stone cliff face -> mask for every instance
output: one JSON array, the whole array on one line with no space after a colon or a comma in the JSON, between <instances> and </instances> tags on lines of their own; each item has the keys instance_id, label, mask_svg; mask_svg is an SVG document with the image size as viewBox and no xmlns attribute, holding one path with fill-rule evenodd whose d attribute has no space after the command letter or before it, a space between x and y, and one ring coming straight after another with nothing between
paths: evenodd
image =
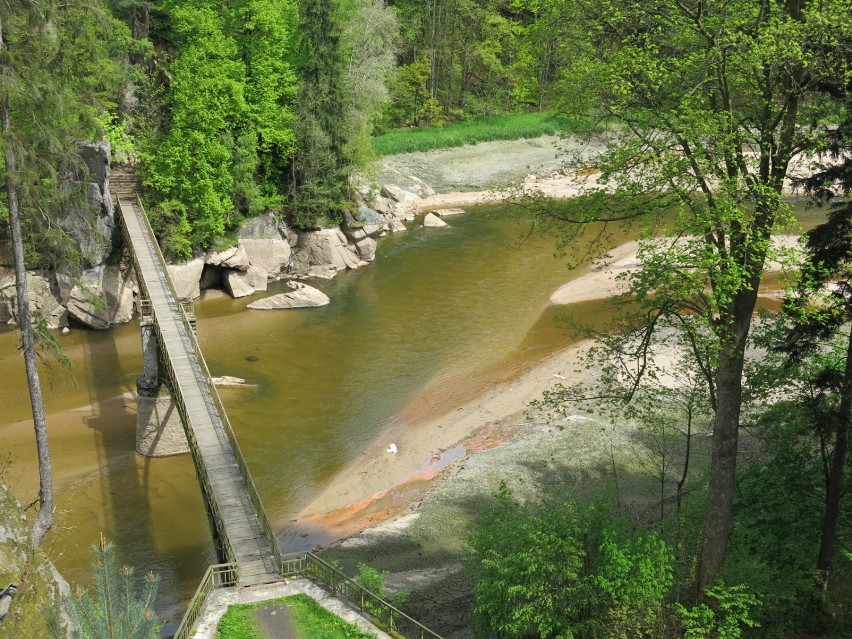
<instances>
[{"instance_id":1,"label":"stone cliff face","mask_svg":"<svg viewBox=\"0 0 852 639\"><path fill-rule=\"evenodd\" d=\"M129 319L132 312L133 292L137 289L131 271L119 269L115 264L108 266L113 250L114 212L109 188L110 162L110 147L107 141L82 145L79 154L87 170L63 183L61 188L69 190L83 185L89 206L68 205L59 215L56 223L75 243L80 253L79 265L68 265L57 271L35 271L28 273L29 303L35 315L42 317L50 329L68 326L70 319L94 328L104 328ZM0 322L15 323L17 319L14 274L0 276Z\"/></svg>"}]
</instances>

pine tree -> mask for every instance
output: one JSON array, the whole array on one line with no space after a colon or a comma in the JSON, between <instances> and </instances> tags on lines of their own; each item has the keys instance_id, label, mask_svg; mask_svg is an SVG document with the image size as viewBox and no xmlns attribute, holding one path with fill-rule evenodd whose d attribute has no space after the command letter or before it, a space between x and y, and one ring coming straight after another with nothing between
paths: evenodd
<instances>
[{"instance_id":1,"label":"pine tree","mask_svg":"<svg viewBox=\"0 0 852 639\"><path fill-rule=\"evenodd\" d=\"M345 113L347 109L345 90L346 68L341 42L340 8L337 0L307 0L302 6L302 48L301 83L299 88L297 134L299 145L293 164L293 184L296 224L309 226L321 220L331 222L339 220L347 191L349 167L345 152L347 133Z\"/></svg>"},{"instance_id":2,"label":"pine tree","mask_svg":"<svg viewBox=\"0 0 852 639\"><path fill-rule=\"evenodd\" d=\"M92 568L95 585L94 595L77 586L72 596L63 600L63 608L76 627L72 629L71 636L75 639L156 639L159 635L159 621L153 608L159 584L159 577L151 572L137 580L134 568L126 566L120 567L116 564L114 543L105 540L102 534L100 542L91 546L94 557Z\"/></svg>"}]
</instances>

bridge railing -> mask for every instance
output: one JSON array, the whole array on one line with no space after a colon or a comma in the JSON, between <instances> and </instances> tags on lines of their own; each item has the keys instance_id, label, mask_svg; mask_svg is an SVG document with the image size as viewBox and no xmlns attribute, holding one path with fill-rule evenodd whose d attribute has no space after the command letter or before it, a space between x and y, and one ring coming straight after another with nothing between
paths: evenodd
<instances>
[{"instance_id":1,"label":"bridge railing","mask_svg":"<svg viewBox=\"0 0 852 639\"><path fill-rule=\"evenodd\" d=\"M164 257L161 252L141 203L137 195L136 203L141 213L141 220L148 233L167 285L180 311L180 316L186 330L190 345L194 352L217 413L223 426L227 438L231 446L241 475L245 483L249 498L256 513L258 522L274 558L276 567L281 564L281 555L274 532L268 518L267 513L250 473L228 417L197 340L194 328L194 317L191 304L187 305L179 298L171 280ZM228 542L229 559L233 560L234 556ZM163 346L158 329L157 336L161 349ZM217 525L221 523L217 508L214 517L218 517ZM189 444L197 450L197 444L192 440ZM204 487L205 491L210 488L208 482ZM219 531L224 533L224 527L220 526ZM179 386L173 382L174 387ZM183 406L182 400L179 406ZM187 416L182 414L183 419Z\"/></svg>"},{"instance_id":2,"label":"bridge railing","mask_svg":"<svg viewBox=\"0 0 852 639\"><path fill-rule=\"evenodd\" d=\"M347 576L334 566L310 552L285 554L281 558L281 572L283 577L302 575L309 578L325 587L335 596L345 600L354 606L378 626L394 637L401 639L442 639L441 637L398 609L388 602Z\"/></svg>"},{"instance_id":3,"label":"bridge railing","mask_svg":"<svg viewBox=\"0 0 852 639\"><path fill-rule=\"evenodd\" d=\"M194 595L190 601L187 610L178 627L173 639L189 639L196 623L202 612L207 599L210 593L217 588L237 585L238 579L238 568L235 563L209 565Z\"/></svg>"}]
</instances>

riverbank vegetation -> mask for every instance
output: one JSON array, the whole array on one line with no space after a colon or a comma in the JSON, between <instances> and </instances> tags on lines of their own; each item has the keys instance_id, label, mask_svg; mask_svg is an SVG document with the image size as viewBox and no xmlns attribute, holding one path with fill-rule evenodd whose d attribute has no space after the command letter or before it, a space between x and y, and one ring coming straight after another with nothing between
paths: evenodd
<instances>
[{"instance_id":1,"label":"riverbank vegetation","mask_svg":"<svg viewBox=\"0 0 852 639\"><path fill-rule=\"evenodd\" d=\"M456 147L488 141L526 139L569 132L573 128L578 127L577 123L569 117L552 113L519 113L513 114L477 117L472 119L438 126L427 126L389 131L372 138L372 149L378 156L427 151L436 149Z\"/></svg>"}]
</instances>

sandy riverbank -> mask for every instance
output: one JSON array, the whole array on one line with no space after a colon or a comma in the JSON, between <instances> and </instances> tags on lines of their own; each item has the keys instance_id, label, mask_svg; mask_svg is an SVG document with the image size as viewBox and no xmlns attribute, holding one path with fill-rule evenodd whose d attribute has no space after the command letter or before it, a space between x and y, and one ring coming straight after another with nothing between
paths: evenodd
<instances>
[{"instance_id":1,"label":"sandy riverbank","mask_svg":"<svg viewBox=\"0 0 852 639\"><path fill-rule=\"evenodd\" d=\"M548 358L517 378L495 386L482 395L437 418L414 423L399 432L389 432L340 474L299 514L296 529L310 540L323 545L393 518L424 497L442 474L450 473L477 451L493 447L515 435L529 403L556 381L572 382L577 354L583 346L574 346ZM547 138L502 142L387 158L381 162L380 179L402 178L417 170L439 193L421 200L417 206L423 210L466 206L506 200L522 193L536 193L558 199L576 197L583 189L596 186L598 173L561 172L560 156L589 156L600 151L602 144ZM588 267L551 294L550 304L565 305L604 299L624 291L618 276L638 267L637 243L631 240L611 250L605 267ZM796 243L797 236L777 236L775 245L788 248ZM776 297L778 285L773 284L762 288L761 296ZM510 178L519 185L516 189L496 190ZM767 274L778 274L780 264L767 264ZM396 453L386 452L392 442L398 448ZM477 186L493 189L458 191Z\"/></svg>"},{"instance_id":2,"label":"sandy riverbank","mask_svg":"<svg viewBox=\"0 0 852 639\"><path fill-rule=\"evenodd\" d=\"M297 527L314 538L327 542L345 537L366 527L383 522L405 510L410 504L419 501L430 488L432 482L443 473L450 473L471 454L494 447L514 435L531 401L540 397L543 391L555 382L569 383L577 377L573 371L577 355L585 346L580 343L549 357L515 379L500 384L483 395L439 417L411 425L401 431L377 441L360 459L343 470L298 517ZM386 451L391 443L397 444L397 454Z\"/></svg>"}]
</instances>

